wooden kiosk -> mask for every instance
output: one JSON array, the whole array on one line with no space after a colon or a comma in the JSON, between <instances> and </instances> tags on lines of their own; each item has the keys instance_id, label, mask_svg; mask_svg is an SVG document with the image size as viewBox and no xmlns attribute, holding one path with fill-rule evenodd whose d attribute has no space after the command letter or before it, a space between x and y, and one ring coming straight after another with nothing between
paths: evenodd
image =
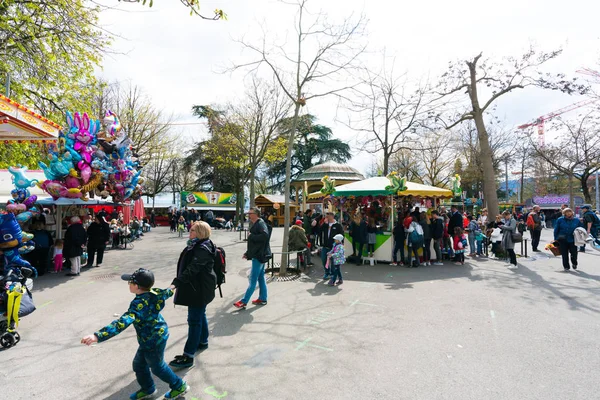
<instances>
[{"instance_id":1,"label":"wooden kiosk","mask_svg":"<svg viewBox=\"0 0 600 400\"><path fill-rule=\"evenodd\" d=\"M285 222L285 195L260 194L255 199L255 205L261 209L265 213L273 214L273 226L276 227L283 226ZM298 204L290 202L290 215L292 218L299 207ZM291 221L287 222L291 224Z\"/></svg>"}]
</instances>

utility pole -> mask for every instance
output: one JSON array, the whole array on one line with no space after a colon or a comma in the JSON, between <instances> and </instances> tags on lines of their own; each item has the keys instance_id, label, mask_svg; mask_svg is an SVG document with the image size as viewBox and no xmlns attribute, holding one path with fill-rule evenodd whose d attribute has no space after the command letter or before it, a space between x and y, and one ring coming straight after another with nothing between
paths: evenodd
<instances>
[{"instance_id":1,"label":"utility pole","mask_svg":"<svg viewBox=\"0 0 600 400\"><path fill-rule=\"evenodd\" d=\"M506 199L507 204L509 201L508 181L508 160L506 160L505 163L505 181Z\"/></svg>"},{"instance_id":2,"label":"utility pole","mask_svg":"<svg viewBox=\"0 0 600 400\"><path fill-rule=\"evenodd\" d=\"M598 171L596 171L596 210L600 209L600 192L598 192Z\"/></svg>"}]
</instances>

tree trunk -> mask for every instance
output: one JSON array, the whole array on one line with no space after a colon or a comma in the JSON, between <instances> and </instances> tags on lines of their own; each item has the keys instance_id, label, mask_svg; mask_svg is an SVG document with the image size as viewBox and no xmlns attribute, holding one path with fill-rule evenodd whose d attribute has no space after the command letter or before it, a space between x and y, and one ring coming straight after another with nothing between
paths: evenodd
<instances>
[{"instance_id":1,"label":"tree trunk","mask_svg":"<svg viewBox=\"0 0 600 400\"><path fill-rule=\"evenodd\" d=\"M498 215L499 210L498 205L497 189L496 180L492 158L493 153L489 141L489 137L484 124L482 113L476 113L474 120L478 133L478 137L480 148L483 173L483 191L489 215L493 216Z\"/></svg>"},{"instance_id":2,"label":"tree trunk","mask_svg":"<svg viewBox=\"0 0 600 400\"><path fill-rule=\"evenodd\" d=\"M384 149L383 167L382 175L385 176L387 176L389 172L388 170L389 168L389 160L390 156Z\"/></svg>"},{"instance_id":3,"label":"tree trunk","mask_svg":"<svg viewBox=\"0 0 600 400\"><path fill-rule=\"evenodd\" d=\"M573 171L571 170L568 175L569 198L569 206L574 212L574 197L573 178Z\"/></svg>"},{"instance_id":4,"label":"tree trunk","mask_svg":"<svg viewBox=\"0 0 600 400\"><path fill-rule=\"evenodd\" d=\"M288 147L286 163L285 195L284 226L284 231L282 247L282 252L280 272L280 276L285 276L287 269L287 260L288 244L290 216L290 195L291 187L290 189L291 173L291 161L296 132L301 104L296 100L295 106L295 110L290 135L288 139Z\"/></svg>"},{"instance_id":5,"label":"tree trunk","mask_svg":"<svg viewBox=\"0 0 600 400\"><path fill-rule=\"evenodd\" d=\"M590 204L592 203L592 201L588 184L588 180L590 176L590 175L586 174L582 174L581 181L581 187L585 201L585 203Z\"/></svg>"},{"instance_id":6,"label":"tree trunk","mask_svg":"<svg viewBox=\"0 0 600 400\"><path fill-rule=\"evenodd\" d=\"M250 206L251 208L255 206L255 196L256 198L255 191L255 168L253 167L250 174Z\"/></svg>"}]
</instances>

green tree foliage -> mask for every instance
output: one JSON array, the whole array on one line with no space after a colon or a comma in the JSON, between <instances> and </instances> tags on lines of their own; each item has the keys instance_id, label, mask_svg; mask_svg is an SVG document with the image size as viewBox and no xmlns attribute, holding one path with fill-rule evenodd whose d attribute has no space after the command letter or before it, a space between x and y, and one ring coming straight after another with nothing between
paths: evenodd
<instances>
[{"instance_id":1,"label":"green tree foliage","mask_svg":"<svg viewBox=\"0 0 600 400\"><path fill-rule=\"evenodd\" d=\"M110 41L110 35L97 25L100 7L84 0L0 0L0 79L4 80L8 73L11 77L11 97L23 104L36 109L43 115L62 124L64 112L75 101L80 106L81 98L87 98L85 94L94 84L94 67L97 66Z\"/></svg>"},{"instance_id":2,"label":"green tree foliage","mask_svg":"<svg viewBox=\"0 0 600 400\"><path fill-rule=\"evenodd\" d=\"M22 143L17 143L15 142L10 144L0 143L0 169L6 169L10 166L15 166L19 164L27 167L30 169L39 169L37 162L47 156L47 152L45 144L32 143L28 142Z\"/></svg>"},{"instance_id":3,"label":"green tree foliage","mask_svg":"<svg viewBox=\"0 0 600 400\"><path fill-rule=\"evenodd\" d=\"M203 19L210 20L227 20L227 16L222 9L216 9L213 11L214 15L206 15L201 13L200 0L180 0L180 2L190 10L190 16L196 15ZM142 3L142 5L147 5L151 8L154 4L154 0L118 0L120 1L132 3Z\"/></svg>"},{"instance_id":4,"label":"green tree foliage","mask_svg":"<svg viewBox=\"0 0 600 400\"><path fill-rule=\"evenodd\" d=\"M338 139L333 138L333 134L331 129L323 125L315 124L317 118L307 113L299 118L292 158L291 180L294 180L300 173L313 166L326 161L330 160L342 163L348 161L352 156L349 145ZM274 187L282 189L285 182L285 160L273 163L270 163L267 174L274 182ZM292 118L287 118L281 121L281 137L288 137L292 124Z\"/></svg>"}]
</instances>

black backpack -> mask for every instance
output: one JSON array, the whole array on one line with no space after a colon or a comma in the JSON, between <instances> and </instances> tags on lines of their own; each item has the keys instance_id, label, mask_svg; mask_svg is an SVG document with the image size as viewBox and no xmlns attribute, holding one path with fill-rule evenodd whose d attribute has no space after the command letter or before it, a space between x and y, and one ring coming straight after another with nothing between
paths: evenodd
<instances>
[{"instance_id":1,"label":"black backpack","mask_svg":"<svg viewBox=\"0 0 600 400\"><path fill-rule=\"evenodd\" d=\"M215 273L217 278L216 283L219 290L220 297L223 298L221 289L221 285L226 282L225 274L227 273L226 268L226 255L225 250L221 247L217 247L216 252L214 258L214 262L213 269Z\"/></svg>"}]
</instances>

